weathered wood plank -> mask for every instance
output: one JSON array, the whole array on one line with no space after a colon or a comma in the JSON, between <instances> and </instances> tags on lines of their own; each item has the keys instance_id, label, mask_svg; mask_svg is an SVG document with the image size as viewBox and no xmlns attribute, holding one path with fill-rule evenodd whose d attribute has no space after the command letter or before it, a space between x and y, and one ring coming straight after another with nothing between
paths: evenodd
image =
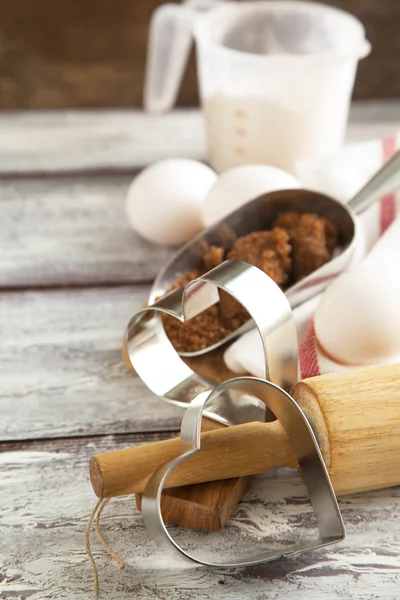
<instances>
[{"instance_id":1,"label":"weathered wood plank","mask_svg":"<svg viewBox=\"0 0 400 600\"><path fill-rule=\"evenodd\" d=\"M204 600L282 599L289 600L353 598L357 600L398 600L400 578L400 487L342 498L341 502L348 538L341 544L249 569L180 569L176 563L171 565L148 537L131 497L111 501L103 513L102 530L111 547L121 554L126 563L126 570L120 573L92 534L92 546L99 569L101 597L111 600L139 599ZM92 454L138 442L137 437L117 439L78 440L73 448L69 440L42 444L36 442L31 448L6 451L0 454L0 597L5 599L35 600L63 598L87 599L92 597L92 573L84 551L83 536L89 514L95 501L88 479L88 460ZM295 535L307 535L310 531L310 507L302 500L303 486L291 472L285 472L280 479L258 480L227 528L217 534L206 534L207 547L227 554L239 544L256 546L277 536L289 539L292 527ZM192 544L192 549L206 540L194 532L182 532L180 541ZM259 501L267 486L269 500ZM158 436L148 436L148 442Z\"/></svg>"},{"instance_id":2,"label":"weathered wood plank","mask_svg":"<svg viewBox=\"0 0 400 600\"><path fill-rule=\"evenodd\" d=\"M125 213L125 194L131 177L103 177L94 178L28 179L0 182L0 287L63 286L74 284L106 284L110 283L151 281L161 267L171 255L172 251L152 245L135 234L128 223Z\"/></svg>"},{"instance_id":3,"label":"weathered wood plank","mask_svg":"<svg viewBox=\"0 0 400 600\"><path fill-rule=\"evenodd\" d=\"M181 156L203 159L205 155L205 138L201 113L197 110L178 110L163 116L151 116L139 111L98 110L88 111L0 112L0 173L43 173L81 171L128 170L146 165L153 161L168 157ZM356 102L351 106L348 141L352 141L389 135L400 128L400 100L375 102Z\"/></svg>"},{"instance_id":4,"label":"weathered wood plank","mask_svg":"<svg viewBox=\"0 0 400 600\"><path fill-rule=\"evenodd\" d=\"M22 173L30 172L49 173L53 172L111 170L121 169L130 170L162 158L181 156L203 159L205 152L205 146L202 116L198 110L179 110L163 116L151 116L139 111L96 110L88 111L4 112L0 113L0 173Z\"/></svg>"},{"instance_id":5,"label":"weathered wood plank","mask_svg":"<svg viewBox=\"0 0 400 600\"><path fill-rule=\"evenodd\" d=\"M125 327L131 315L145 301L148 291L147 287L115 287L117 288L13 293L0 295L1 332L0 361L2 366L0 374L0 440L27 439L66 436L178 429L181 411L153 396L139 379L128 372L121 358L121 342Z\"/></svg>"},{"instance_id":6,"label":"weathered wood plank","mask_svg":"<svg viewBox=\"0 0 400 600\"><path fill-rule=\"evenodd\" d=\"M125 193L132 175L86 177L81 174L72 177L8 179L0 181L0 287L50 286L150 281L171 255L171 251L145 242L131 231L124 210ZM50 173L83 169L130 168L135 164L174 154L201 157L203 140L200 114L180 112L154 121L144 115L109 111L102 113L51 113L0 117L0 171L40 173L44 169ZM353 107L349 139L353 140L389 134L400 127L400 102L396 103L357 105Z\"/></svg>"}]
</instances>

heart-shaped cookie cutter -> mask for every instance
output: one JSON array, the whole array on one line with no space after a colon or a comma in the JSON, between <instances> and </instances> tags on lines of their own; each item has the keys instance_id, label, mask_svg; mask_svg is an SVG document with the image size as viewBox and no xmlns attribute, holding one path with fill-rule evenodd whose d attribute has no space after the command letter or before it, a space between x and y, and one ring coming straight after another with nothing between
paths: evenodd
<instances>
[{"instance_id":1,"label":"heart-shaped cookie cutter","mask_svg":"<svg viewBox=\"0 0 400 600\"><path fill-rule=\"evenodd\" d=\"M249 566L274 560L308 550L319 548L342 540L345 536L344 526L334 491L313 431L304 413L292 397L282 389L268 381L250 377L242 377L229 380L221 384L210 393L202 393L195 398L186 409L181 425L182 454L175 459L157 469L149 479L142 497L142 513L146 527L152 537L161 548L180 561L224 568ZM314 510L319 534L317 538L296 543L279 551L258 552L247 557L237 557L229 562L218 562L201 559L186 551L178 544L167 529L163 520L161 510L161 496L165 480L174 468L201 448L201 424L203 414L208 404L213 403L226 390L236 390L256 397L267 406L278 418L290 439Z\"/></svg>"},{"instance_id":2,"label":"heart-shaped cookie cutter","mask_svg":"<svg viewBox=\"0 0 400 600\"><path fill-rule=\"evenodd\" d=\"M143 495L142 510L147 529L157 543L175 556L189 562L221 567L246 566L272 560L308 549L316 548L339 541L344 538L344 528L335 496L315 437L304 413L288 393L298 378L298 350L296 330L289 302L278 286L262 270L241 261L227 261L180 289L175 290L146 308L139 310L129 322L126 333L127 351L133 367L148 387L157 395L186 409L181 428L182 455L156 471L149 480ZM163 485L170 471L189 456L200 449L201 420L203 415L228 425L232 425L255 420L270 420L270 411L279 419L291 439L316 516L319 533L318 539L298 544L279 553L269 552L245 559L239 558L229 563L207 562L185 552L170 535L162 519L160 504ZM244 306L252 317L259 332L265 358L266 380L244 377L228 380L218 386L195 373L178 355L165 333L161 314L169 314L183 322L196 316L219 301L219 289L226 291Z\"/></svg>"},{"instance_id":3,"label":"heart-shaped cookie cutter","mask_svg":"<svg viewBox=\"0 0 400 600\"><path fill-rule=\"evenodd\" d=\"M140 310L131 318L126 331L126 346L132 366L150 390L167 401L185 407L202 392L211 392L216 382L208 381L193 371L180 357L173 347L165 332L162 321L162 314L169 314L183 322L196 316L219 301L219 289L224 290L243 305L252 318L259 332L265 359L265 378L289 392L298 378L298 347L296 330L288 300L271 278L258 268L241 261L226 261L201 277L189 283L186 287L175 290L147 307ZM265 404L250 397L246 399L233 392L225 394L218 402L208 404L206 416L227 425L265 419Z\"/></svg>"}]
</instances>

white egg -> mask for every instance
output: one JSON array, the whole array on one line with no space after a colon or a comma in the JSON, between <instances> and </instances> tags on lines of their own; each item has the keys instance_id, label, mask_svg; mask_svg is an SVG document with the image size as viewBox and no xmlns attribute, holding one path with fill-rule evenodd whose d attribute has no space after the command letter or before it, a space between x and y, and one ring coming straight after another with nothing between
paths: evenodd
<instances>
[{"instance_id":1,"label":"white egg","mask_svg":"<svg viewBox=\"0 0 400 600\"><path fill-rule=\"evenodd\" d=\"M126 201L126 210L129 221L133 229L143 237L154 243L169 246L176 246L187 241L200 231L203 227L200 208L205 196L217 178L215 172L203 163L190 159L169 159L155 163L142 171L133 181L128 189Z\"/></svg>"},{"instance_id":2,"label":"white egg","mask_svg":"<svg viewBox=\"0 0 400 600\"><path fill-rule=\"evenodd\" d=\"M387 266L383 262L380 269L361 268L358 272L344 274L331 284L324 294L315 314L315 326L316 336L321 347L327 354L340 363L352 365L369 365L400 361L400 283L398 267Z\"/></svg>"},{"instance_id":3,"label":"white egg","mask_svg":"<svg viewBox=\"0 0 400 600\"><path fill-rule=\"evenodd\" d=\"M275 167L263 165L243 165L228 170L222 173L207 194L202 207L202 216L203 222L206 227L210 226L249 201L262 194L283 189L301 188L300 182L292 175Z\"/></svg>"}]
</instances>

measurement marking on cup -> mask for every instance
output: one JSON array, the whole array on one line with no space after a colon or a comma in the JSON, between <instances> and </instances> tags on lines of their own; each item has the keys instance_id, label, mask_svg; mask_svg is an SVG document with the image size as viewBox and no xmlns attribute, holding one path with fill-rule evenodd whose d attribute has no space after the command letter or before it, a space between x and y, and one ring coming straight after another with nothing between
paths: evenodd
<instances>
[{"instance_id":1,"label":"measurement marking on cup","mask_svg":"<svg viewBox=\"0 0 400 600\"><path fill-rule=\"evenodd\" d=\"M246 137L247 135L247 130L243 128L239 127L237 127L236 129L235 127L235 132L238 136L242 137Z\"/></svg>"},{"instance_id":2,"label":"measurement marking on cup","mask_svg":"<svg viewBox=\"0 0 400 600\"><path fill-rule=\"evenodd\" d=\"M234 112L234 116L241 119L243 118L247 118L247 113L245 110L241 109L235 109Z\"/></svg>"},{"instance_id":3,"label":"measurement marking on cup","mask_svg":"<svg viewBox=\"0 0 400 600\"><path fill-rule=\"evenodd\" d=\"M246 154L246 149L242 147L235 147L234 150L235 154L241 156L247 155Z\"/></svg>"}]
</instances>

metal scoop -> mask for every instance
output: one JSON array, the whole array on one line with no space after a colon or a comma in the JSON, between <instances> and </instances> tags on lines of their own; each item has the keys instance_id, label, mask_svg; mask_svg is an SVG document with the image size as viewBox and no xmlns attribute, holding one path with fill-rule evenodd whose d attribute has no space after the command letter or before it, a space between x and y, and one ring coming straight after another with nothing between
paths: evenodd
<instances>
[{"instance_id":1,"label":"metal scoop","mask_svg":"<svg viewBox=\"0 0 400 600\"><path fill-rule=\"evenodd\" d=\"M400 186L400 150L384 165L362 189L345 205L339 201L320 193L304 189L286 190L264 194L231 213L227 217L200 233L180 249L177 253L159 273L152 287L149 300L150 305L159 297L165 295L179 274L198 269L207 244L222 247L225 251L229 251L237 238L255 231L271 229L273 222L282 212L293 211L300 213L311 212L328 219L337 227L338 237L338 252L330 261L294 285L286 289L285 293L293 309L324 290L332 279L338 276L345 269L352 257L357 244L357 240L361 234L357 216L386 194ZM204 349L192 352L179 353L185 357L193 357L202 355L221 346L254 327L253 322L249 321L230 335Z\"/></svg>"}]
</instances>

